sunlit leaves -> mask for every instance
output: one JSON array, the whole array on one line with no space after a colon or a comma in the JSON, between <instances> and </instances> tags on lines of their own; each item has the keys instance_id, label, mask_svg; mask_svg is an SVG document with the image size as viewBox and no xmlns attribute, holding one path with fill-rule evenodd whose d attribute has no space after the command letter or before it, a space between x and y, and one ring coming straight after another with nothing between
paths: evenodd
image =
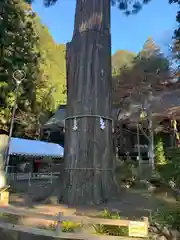
<instances>
[{"instance_id":1,"label":"sunlit leaves","mask_svg":"<svg viewBox=\"0 0 180 240\"><path fill-rule=\"evenodd\" d=\"M14 104L15 92L15 83L12 76L13 72L17 69L26 69L28 77L30 71L37 72L37 67L35 64L33 67L33 49L36 42L31 25L29 24L30 20L25 16L24 11L21 7L20 1L11 0L7 0L4 6L5 13L1 23L2 23L0 30L1 57L0 62L0 77L0 86L1 90L0 95L1 103L1 107L3 110L3 117L0 118L0 128L8 129L8 126L10 122L12 110ZM22 84L21 88L19 92L18 102L20 102L22 97L25 95L28 100L32 102L33 81L34 81L32 73L29 79L29 88L25 88L25 80ZM30 31L26 31L27 24ZM22 104L17 107L23 108ZM29 67L25 68L28 63ZM6 121L2 120L6 118Z\"/></svg>"},{"instance_id":2,"label":"sunlit leaves","mask_svg":"<svg viewBox=\"0 0 180 240\"><path fill-rule=\"evenodd\" d=\"M161 52L157 45L153 41L150 37L145 43L143 48L139 54L136 57L129 59L129 64L127 61L125 65L121 65L121 67L119 70L119 76L117 73L113 80L114 85L113 90L113 97L114 103L119 104L124 97L125 96L132 100L132 102L142 102L147 97L149 92L152 91L153 94L156 93L157 88L163 88L164 84L167 80L169 76L169 62ZM125 105L128 105L127 101Z\"/></svg>"}]
</instances>

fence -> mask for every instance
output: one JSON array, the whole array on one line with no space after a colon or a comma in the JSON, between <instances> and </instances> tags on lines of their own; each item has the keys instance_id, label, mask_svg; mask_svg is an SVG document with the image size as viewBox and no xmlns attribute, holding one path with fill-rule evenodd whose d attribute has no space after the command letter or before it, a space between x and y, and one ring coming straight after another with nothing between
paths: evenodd
<instances>
[{"instance_id":1,"label":"fence","mask_svg":"<svg viewBox=\"0 0 180 240\"><path fill-rule=\"evenodd\" d=\"M54 222L56 223L54 230L52 230L37 228L28 227L23 225L14 224L0 221L0 228L33 234L34 235L45 236L53 238L70 239L80 239L84 240L103 239L113 240L128 239L141 239L138 237L148 238L148 219L144 217L144 221L134 222L136 221L122 220L118 220L98 218L92 218L84 216L64 216L63 213L59 213L58 216L53 216L48 214L38 213L34 210L29 210L21 208L9 207L0 207L0 211L1 215L5 213L6 214L15 215L21 217L28 217L42 219ZM62 231L62 222L74 222L81 223L81 226L92 224L92 225L97 224L115 226L121 226L129 228L129 237L112 236L92 234L88 232L79 232L70 233Z\"/></svg>"},{"instance_id":2,"label":"fence","mask_svg":"<svg viewBox=\"0 0 180 240\"><path fill-rule=\"evenodd\" d=\"M35 173L30 172L32 171L25 173L21 173L16 171L15 167L11 166L8 167L7 180L7 184L14 188L16 187L17 183L17 181L26 181L29 187L30 186L32 185L32 181L34 180L47 181L52 184L54 179L58 178L58 177L60 174L60 172L55 172L51 170L53 169L47 169L46 171Z\"/></svg>"}]
</instances>

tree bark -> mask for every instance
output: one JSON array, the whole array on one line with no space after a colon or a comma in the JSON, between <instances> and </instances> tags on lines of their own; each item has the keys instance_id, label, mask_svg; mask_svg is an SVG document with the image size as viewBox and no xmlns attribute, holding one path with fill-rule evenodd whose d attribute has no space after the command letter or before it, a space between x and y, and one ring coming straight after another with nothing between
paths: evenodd
<instances>
[{"instance_id":1,"label":"tree bark","mask_svg":"<svg viewBox=\"0 0 180 240\"><path fill-rule=\"evenodd\" d=\"M112 121L110 120L112 111L112 92L111 69L111 48L110 25L110 0L77 0L76 6L75 23L73 37L71 43L67 43L67 86L68 90L67 111L67 115L65 137L65 165L64 188L65 186L64 200L69 203L74 204L98 204L109 199L116 190L113 178L113 153L112 130ZM100 115L104 121L105 125L105 130L100 128L100 118L93 115ZM77 129L73 131L73 125L77 120ZM84 116L74 118L78 115Z\"/></svg>"}]
</instances>

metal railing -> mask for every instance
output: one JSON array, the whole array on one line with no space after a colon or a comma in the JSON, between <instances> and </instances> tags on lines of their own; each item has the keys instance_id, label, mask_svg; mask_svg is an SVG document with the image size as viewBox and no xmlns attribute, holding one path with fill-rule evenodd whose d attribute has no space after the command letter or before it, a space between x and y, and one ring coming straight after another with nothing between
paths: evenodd
<instances>
[{"instance_id":1,"label":"metal railing","mask_svg":"<svg viewBox=\"0 0 180 240\"><path fill-rule=\"evenodd\" d=\"M16 172L16 168L13 166L8 166L8 171L6 174L7 180L7 184L14 188L15 188L18 181L27 181L29 187L30 186L32 185L32 181L37 181L35 180L44 181L48 180L47 181L52 184L54 179L57 179L60 174L60 172L45 171L41 172L34 173L30 171L31 172L26 173L18 172Z\"/></svg>"}]
</instances>

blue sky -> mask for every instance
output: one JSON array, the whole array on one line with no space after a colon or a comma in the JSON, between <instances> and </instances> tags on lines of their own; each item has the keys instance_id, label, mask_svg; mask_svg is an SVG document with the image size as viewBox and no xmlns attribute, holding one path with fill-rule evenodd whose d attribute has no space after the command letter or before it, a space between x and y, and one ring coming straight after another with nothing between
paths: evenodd
<instances>
[{"instance_id":1,"label":"blue sky","mask_svg":"<svg viewBox=\"0 0 180 240\"><path fill-rule=\"evenodd\" d=\"M112 13L111 22L112 44L112 53L120 49L127 50L135 52L139 52L147 38L150 36L165 50L170 42L171 37L176 26L176 21L175 17L178 7L178 6L173 4L171 5L168 4L168 0L152 0L152 2L144 6L143 10L139 14L132 16L126 17L117 8L113 7L111 13ZM73 30L74 18L75 4L75 0L60 0L56 5L49 8L44 7L41 0L36 0L32 7L37 13L41 19L42 23L48 27L50 32L54 39L58 43L65 43L71 40Z\"/></svg>"}]
</instances>

